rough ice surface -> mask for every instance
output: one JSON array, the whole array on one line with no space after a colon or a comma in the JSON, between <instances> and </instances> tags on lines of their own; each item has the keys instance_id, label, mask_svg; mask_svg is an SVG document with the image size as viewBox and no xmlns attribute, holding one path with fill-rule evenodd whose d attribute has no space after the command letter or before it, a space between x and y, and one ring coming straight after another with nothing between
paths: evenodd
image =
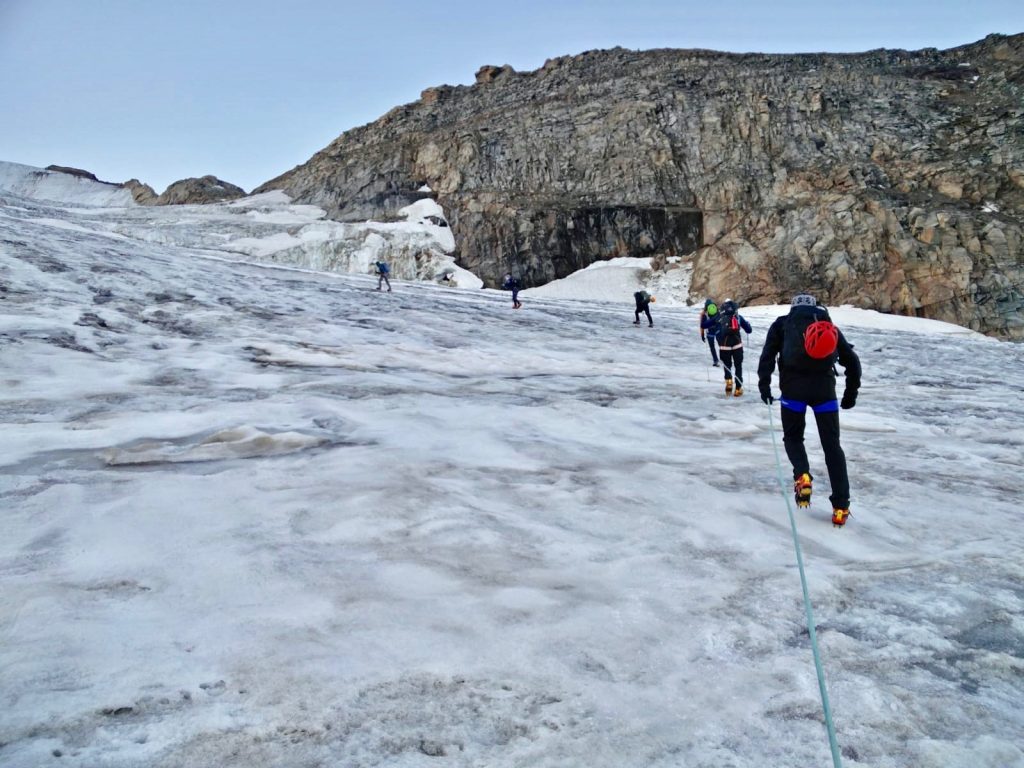
<instances>
[{"instance_id":1,"label":"rough ice surface","mask_svg":"<svg viewBox=\"0 0 1024 768\"><path fill-rule=\"evenodd\" d=\"M0 191L0 422L0 766L175 766L733 766L831 765L783 493L778 485L767 409L754 397L727 398L697 330L698 307L654 305L655 328L632 326L633 269L608 266L596 300L587 281L522 294L524 309L512 311L506 292L450 289L396 275L393 293L378 293L372 276L328 274L249 263L224 245L240 235L270 237L290 215L299 234L329 223L280 199L174 211L45 202ZM816 499L797 515L844 766L1001 768L1024 765L1024 535L1021 530L1024 350L948 326L838 308L835 314L865 363L858 408L841 414L853 485L853 517L842 531L829 525L828 485L815 435L809 435ZM749 370L777 308L750 308Z\"/></svg>"}]
</instances>

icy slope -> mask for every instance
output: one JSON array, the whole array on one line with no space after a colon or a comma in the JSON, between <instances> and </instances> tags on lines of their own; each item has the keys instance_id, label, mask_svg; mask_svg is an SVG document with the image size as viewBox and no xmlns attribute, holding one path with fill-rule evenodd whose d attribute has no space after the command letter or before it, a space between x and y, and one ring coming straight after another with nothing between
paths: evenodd
<instances>
[{"instance_id":1,"label":"icy slope","mask_svg":"<svg viewBox=\"0 0 1024 768\"><path fill-rule=\"evenodd\" d=\"M453 290L395 279L395 294L377 294L370 276L339 276L236 263L167 235L169 218L143 219L132 210L81 213L23 200L0 208L0 422L0 765L5 766L541 766L785 766L830 764L766 410L754 397L727 399L696 332L696 308L654 308L656 328L634 327L628 306L533 296L515 313L501 292ZM828 525L827 483L813 435L809 439L818 488L812 509L798 513L844 765L1003 768L1024 763L1024 604L1021 527L1024 349L981 338L871 327L879 318L849 311L843 321L865 364L865 383L857 408L841 416L853 483L853 519L842 532ZM768 321L751 313L757 350Z\"/></svg>"}]
</instances>

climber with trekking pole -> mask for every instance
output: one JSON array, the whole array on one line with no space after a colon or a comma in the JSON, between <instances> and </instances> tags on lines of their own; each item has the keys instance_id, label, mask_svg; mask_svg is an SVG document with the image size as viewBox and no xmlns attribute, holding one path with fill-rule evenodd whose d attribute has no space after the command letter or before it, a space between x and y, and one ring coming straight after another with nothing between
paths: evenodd
<instances>
[{"instance_id":1,"label":"climber with trekking pole","mask_svg":"<svg viewBox=\"0 0 1024 768\"><path fill-rule=\"evenodd\" d=\"M837 527L844 526L850 514L850 490L845 455L840 444L839 409L852 409L855 405L861 381L861 363L852 346L831 321L827 310L807 293L793 297L789 314L776 319L769 328L758 366L759 391L762 401L769 406L775 401L771 391L771 378L778 359L781 414L784 447L793 469L794 491L797 507L810 506L813 479L804 442L806 408L810 407L814 414L831 486L832 522ZM836 395L836 362L845 369L845 390L840 403Z\"/></svg>"},{"instance_id":2,"label":"climber with trekking pole","mask_svg":"<svg viewBox=\"0 0 1024 768\"><path fill-rule=\"evenodd\" d=\"M752 330L750 323L738 313L739 307L735 301L728 299L718 307L719 326L717 334L717 341L725 378L725 392L727 396L732 395L739 398L743 393L743 343L741 332L744 331L749 334Z\"/></svg>"},{"instance_id":3,"label":"climber with trekking pole","mask_svg":"<svg viewBox=\"0 0 1024 768\"><path fill-rule=\"evenodd\" d=\"M719 310L716 302L709 298L705 300L704 306L700 316L700 333L702 342L706 341L709 347L714 367L719 367L719 360L716 348L716 339L720 326Z\"/></svg>"}]
</instances>

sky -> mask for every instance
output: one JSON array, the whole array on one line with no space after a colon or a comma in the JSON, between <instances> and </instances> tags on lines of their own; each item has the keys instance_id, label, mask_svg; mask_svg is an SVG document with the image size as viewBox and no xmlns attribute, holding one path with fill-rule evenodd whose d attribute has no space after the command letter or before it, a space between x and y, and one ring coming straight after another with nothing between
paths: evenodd
<instances>
[{"instance_id":1,"label":"sky","mask_svg":"<svg viewBox=\"0 0 1024 768\"><path fill-rule=\"evenodd\" d=\"M160 192L177 179L211 174L249 190L304 161L344 131L375 120L394 107L417 100L423 88L472 83L480 66L508 64L519 70L537 69L549 58L600 48L704 48L736 52L860 51L875 48L947 48L973 42L990 33L1024 32L1024 5L1014 0L865 1L856 3L725 1L712 3L663 0L563 2L532 0L504 3L457 1L444 3L247 0L152 2L132 0L0 0L0 160L43 167L53 164L83 168L108 181L142 180Z\"/></svg>"},{"instance_id":2,"label":"sky","mask_svg":"<svg viewBox=\"0 0 1024 768\"><path fill-rule=\"evenodd\" d=\"M341 226L277 193L208 206L142 207L91 182L0 164L0 430L0 763L4 768L348 765L352 768L511 768L831 765L786 510L791 491L773 452L779 417L753 394L729 398L697 330L699 307L657 301L654 327L632 325L631 292L650 276L617 260L522 294L523 310L513 310L507 292L421 281L396 261L392 293L378 293L362 249L390 230ZM1024 410L1007 407L1024 389L1024 345L999 342L950 324L841 308L832 313L861 357L865 373L857 406L840 414L852 488L852 519L839 531L830 525L829 484L813 428L807 440L815 488L810 509L796 511L837 738L846 768L1020 768L1024 763L1024 620L1021 450ZM354 259L327 272L308 268L316 249L265 247L281 232ZM750 307L747 371L779 307ZM412 220L391 225L393 238L412 237ZM419 222L442 253L453 244Z\"/></svg>"}]
</instances>

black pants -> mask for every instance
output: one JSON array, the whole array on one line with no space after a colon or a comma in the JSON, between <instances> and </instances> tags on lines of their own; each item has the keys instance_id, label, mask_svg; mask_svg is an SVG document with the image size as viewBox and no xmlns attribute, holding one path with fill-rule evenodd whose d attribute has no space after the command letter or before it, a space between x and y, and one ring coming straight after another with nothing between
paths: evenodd
<instances>
[{"instance_id":1,"label":"black pants","mask_svg":"<svg viewBox=\"0 0 1024 768\"><path fill-rule=\"evenodd\" d=\"M653 320L648 305L638 306L635 311L635 322L639 323L640 319L640 315L641 311L645 313L649 323L653 325Z\"/></svg>"},{"instance_id":2,"label":"black pants","mask_svg":"<svg viewBox=\"0 0 1024 768\"><path fill-rule=\"evenodd\" d=\"M735 349L720 349L720 353L724 371L725 380L732 379L734 374L738 384L742 387L743 379L742 365L744 355L742 347Z\"/></svg>"},{"instance_id":3,"label":"black pants","mask_svg":"<svg viewBox=\"0 0 1024 768\"><path fill-rule=\"evenodd\" d=\"M829 498L835 508L849 508L849 483L845 455L840 444L840 428L838 411L814 412L819 436L825 457L832 493ZM805 412L792 410L784 406L780 409L785 450L793 468L794 479L805 473L810 474L809 463L804 443L805 423Z\"/></svg>"},{"instance_id":4,"label":"black pants","mask_svg":"<svg viewBox=\"0 0 1024 768\"><path fill-rule=\"evenodd\" d=\"M512 300L514 308L518 307L520 303L518 299L519 288L512 288Z\"/></svg>"}]
</instances>

